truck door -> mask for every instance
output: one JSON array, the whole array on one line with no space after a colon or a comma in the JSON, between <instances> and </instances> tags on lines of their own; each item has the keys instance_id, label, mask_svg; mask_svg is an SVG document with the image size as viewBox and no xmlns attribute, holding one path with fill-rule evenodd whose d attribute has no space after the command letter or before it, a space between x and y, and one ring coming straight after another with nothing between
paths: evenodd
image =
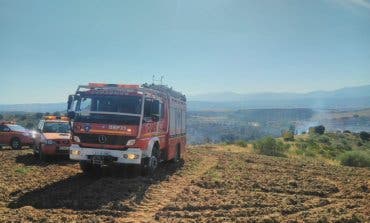
<instances>
[{"instance_id":1,"label":"truck door","mask_svg":"<svg viewBox=\"0 0 370 223\"><path fill-rule=\"evenodd\" d=\"M166 115L165 106L164 102L159 102L159 129L158 131L164 134L167 130L167 122L165 118Z\"/></svg>"},{"instance_id":2,"label":"truck door","mask_svg":"<svg viewBox=\"0 0 370 223\"><path fill-rule=\"evenodd\" d=\"M0 125L0 144L6 145L10 143L11 137L11 131L9 127L5 125Z\"/></svg>"},{"instance_id":3,"label":"truck door","mask_svg":"<svg viewBox=\"0 0 370 223\"><path fill-rule=\"evenodd\" d=\"M145 99L144 110L144 122L143 127L144 133L151 133L156 132L158 131L159 117L159 101L154 99L148 98Z\"/></svg>"}]
</instances>

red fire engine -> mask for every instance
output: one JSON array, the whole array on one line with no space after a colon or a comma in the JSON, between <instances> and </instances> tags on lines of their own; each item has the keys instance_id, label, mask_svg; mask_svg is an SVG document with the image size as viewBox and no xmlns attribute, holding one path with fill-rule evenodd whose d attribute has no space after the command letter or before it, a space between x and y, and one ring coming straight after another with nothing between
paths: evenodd
<instances>
[{"instance_id":1,"label":"red fire engine","mask_svg":"<svg viewBox=\"0 0 370 223\"><path fill-rule=\"evenodd\" d=\"M68 97L68 113L72 123L72 135L73 143L70 149L70 159L79 160L81 168L84 172L90 172L95 167L109 166L116 164L139 164L147 175L153 173L161 161L172 160L178 163L185 149L186 139L186 129L185 125L186 111L186 96L163 85L129 85L111 84L91 83L85 86L79 86L75 94Z\"/></svg>"}]
</instances>

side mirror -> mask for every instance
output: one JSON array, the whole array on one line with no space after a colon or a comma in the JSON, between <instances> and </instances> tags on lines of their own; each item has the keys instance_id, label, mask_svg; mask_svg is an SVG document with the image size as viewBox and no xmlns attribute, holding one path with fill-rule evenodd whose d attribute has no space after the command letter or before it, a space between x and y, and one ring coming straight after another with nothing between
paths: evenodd
<instances>
[{"instance_id":1,"label":"side mirror","mask_svg":"<svg viewBox=\"0 0 370 223\"><path fill-rule=\"evenodd\" d=\"M72 104L74 100L74 95L69 95L67 105L67 110L68 112L71 108Z\"/></svg>"},{"instance_id":2,"label":"side mirror","mask_svg":"<svg viewBox=\"0 0 370 223\"><path fill-rule=\"evenodd\" d=\"M67 118L74 119L76 115L75 111L68 111L67 115L69 117Z\"/></svg>"},{"instance_id":3,"label":"side mirror","mask_svg":"<svg viewBox=\"0 0 370 223\"><path fill-rule=\"evenodd\" d=\"M159 115L157 114L153 114L151 117L153 122L158 122L159 120Z\"/></svg>"}]
</instances>

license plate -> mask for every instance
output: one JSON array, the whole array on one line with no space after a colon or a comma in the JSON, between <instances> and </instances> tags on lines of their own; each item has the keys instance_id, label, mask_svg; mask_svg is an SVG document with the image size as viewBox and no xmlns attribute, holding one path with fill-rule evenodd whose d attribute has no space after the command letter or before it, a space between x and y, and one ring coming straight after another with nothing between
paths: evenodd
<instances>
[{"instance_id":1,"label":"license plate","mask_svg":"<svg viewBox=\"0 0 370 223\"><path fill-rule=\"evenodd\" d=\"M102 165L103 163L103 158L99 156L93 156L92 161L92 163L98 165Z\"/></svg>"},{"instance_id":2,"label":"license plate","mask_svg":"<svg viewBox=\"0 0 370 223\"><path fill-rule=\"evenodd\" d=\"M69 150L69 147L59 147L59 150Z\"/></svg>"}]
</instances>

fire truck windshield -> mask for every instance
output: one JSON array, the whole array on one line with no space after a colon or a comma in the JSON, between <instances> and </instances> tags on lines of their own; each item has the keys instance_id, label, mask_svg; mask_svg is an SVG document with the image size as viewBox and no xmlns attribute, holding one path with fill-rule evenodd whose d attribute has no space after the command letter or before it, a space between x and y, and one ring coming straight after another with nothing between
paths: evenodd
<instances>
[{"instance_id":1,"label":"fire truck windshield","mask_svg":"<svg viewBox=\"0 0 370 223\"><path fill-rule=\"evenodd\" d=\"M87 113L102 113L100 114L109 113L135 114L137 115L141 113L142 98L138 96L122 96L100 95L89 95L81 98L77 104L76 111L82 113L80 114Z\"/></svg>"},{"instance_id":2,"label":"fire truck windshield","mask_svg":"<svg viewBox=\"0 0 370 223\"><path fill-rule=\"evenodd\" d=\"M113 95L84 95L77 101L75 110L77 115L75 118L75 121L87 122L117 124L127 124L138 125L140 121L142 102L142 96Z\"/></svg>"},{"instance_id":3,"label":"fire truck windshield","mask_svg":"<svg viewBox=\"0 0 370 223\"><path fill-rule=\"evenodd\" d=\"M43 128L43 132L46 133L69 133L70 131L70 127L68 122L45 122Z\"/></svg>"}]
</instances>

